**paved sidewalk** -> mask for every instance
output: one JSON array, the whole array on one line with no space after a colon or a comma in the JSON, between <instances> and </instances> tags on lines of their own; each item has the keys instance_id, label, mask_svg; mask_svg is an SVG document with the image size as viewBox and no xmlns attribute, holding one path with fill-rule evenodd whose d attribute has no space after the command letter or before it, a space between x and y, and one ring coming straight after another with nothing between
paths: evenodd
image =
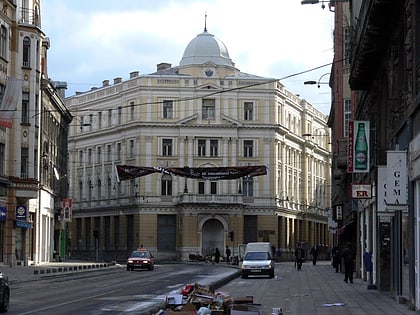
<instances>
[{"instance_id":1,"label":"paved sidewalk","mask_svg":"<svg viewBox=\"0 0 420 315\"><path fill-rule=\"evenodd\" d=\"M330 315L343 314L355 315L368 314L373 315L382 314L397 315L420 314L409 310L407 305L398 303L385 292L367 289L368 283L355 277L353 284L344 282L344 274L335 272L330 263L326 261L320 261L314 267L311 262L304 262L301 272L296 270L293 262L282 262L276 264L276 275L274 279L249 278L245 279L239 278L223 286L219 290L228 293L233 297L253 296L254 303L262 304L264 311L264 315L272 315L272 308L282 308L283 314L298 315Z\"/></svg>"}]
</instances>

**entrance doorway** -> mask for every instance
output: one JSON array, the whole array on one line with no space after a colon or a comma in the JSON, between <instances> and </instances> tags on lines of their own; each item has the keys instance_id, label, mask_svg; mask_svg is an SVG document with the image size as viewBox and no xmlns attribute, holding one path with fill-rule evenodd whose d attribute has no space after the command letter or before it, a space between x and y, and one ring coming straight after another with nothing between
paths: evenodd
<instances>
[{"instance_id":1,"label":"entrance doorway","mask_svg":"<svg viewBox=\"0 0 420 315\"><path fill-rule=\"evenodd\" d=\"M222 223L217 219L212 218L205 221L202 227L202 255L207 256L213 256L217 247L223 256L224 240L224 228Z\"/></svg>"}]
</instances>

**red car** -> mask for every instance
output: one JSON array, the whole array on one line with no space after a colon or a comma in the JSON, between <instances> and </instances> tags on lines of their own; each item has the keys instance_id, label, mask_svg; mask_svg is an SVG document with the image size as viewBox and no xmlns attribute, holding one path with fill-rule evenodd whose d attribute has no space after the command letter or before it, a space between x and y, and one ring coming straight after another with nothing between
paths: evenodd
<instances>
[{"instance_id":1,"label":"red car","mask_svg":"<svg viewBox=\"0 0 420 315\"><path fill-rule=\"evenodd\" d=\"M142 269L153 270L154 268L154 260L153 256L150 251L142 249L143 250L139 250L133 251L127 261L127 271L128 271L136 269Z\"/></svg>"}]
</instances>

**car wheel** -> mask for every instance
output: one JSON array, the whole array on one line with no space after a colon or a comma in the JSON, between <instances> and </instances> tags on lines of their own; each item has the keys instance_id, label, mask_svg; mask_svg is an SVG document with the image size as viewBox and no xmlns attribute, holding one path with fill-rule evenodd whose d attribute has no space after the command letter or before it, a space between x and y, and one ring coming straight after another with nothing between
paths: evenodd
<instances>
[{"instance_id":1,"label":"car wheel","mask_svg":"<svg viewBox=\"0 0 420 315\"><path fill-rule=\"evenodd\" d=\"M3 293L3 298L0 305L0 312L7 312L9 308L10 291L9 290L5 290Z\"/></svg>"},{"instance_id":2,"label":"car wheel","mask_svg":"<svg viewBox=\"0 0 420 315\"><path fill-rule=\"evenodd\" d=\"M130 271L130 267L128 265L127 267L127 271Z\"/></svg>"},{"instance_id":3,"label":"car wheel","mask_svg":"<svg viewBox=\"0 0 420 315\"><path fill-rule=\"evenodd\" d=\"M274 278L274 271L270 273L269 276L270 278Z\"/></svg>"},{"instance_id":4,"label":"car wheel","mask_svg":"<svg viewBox=\"0 0 420 315\"><path fill-rule=\"evenodd\" d=\"M241 277L242 279L246 279L248 276L244 274L242 274Z\"/></svg>"}]
</instances>

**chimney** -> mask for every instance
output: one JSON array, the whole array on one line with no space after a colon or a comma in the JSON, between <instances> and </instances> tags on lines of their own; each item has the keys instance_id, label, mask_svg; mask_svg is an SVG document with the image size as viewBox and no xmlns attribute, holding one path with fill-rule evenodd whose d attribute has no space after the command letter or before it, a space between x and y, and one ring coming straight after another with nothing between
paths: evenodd
<instances>
[{"instance_id":1,"label":"chimney","mask_svg":"<svg viewBox=\"0 0 420 315\"><path fill-rule=\"evenodd\" d=\"M59 81L53 81L53 84L56 90L60 97L63 99L65 98L65 91L67 88L67 82Z\"/></svg>"},{"instance_id":2,"label":"chimney","mask_svg":"<svg viewBox=\"0 0 420 315\"><path fill-rule=\"evenodd\" d=\"M138 77L139 73L139 71L134 71L130 73L130 79L133 78Z\"/></svg>"},{"instance_id":3,"label":"chimney","mask_svg":"<svg viewBox=\"0 0 420 315\"><path fill-rule=\"evenodd\" d=\"M103 81L102 84L103 82L103 87L109 86L109 80L103 80Z\"/></svg>"},{"instance_id":4,"label":"chimney","mask_svg":"<svg viewBox=\"0 0 420 315\"><path fill-rule=\"evenodd\" d=\"M122 82L122 78L120 77L116 77L118 78L114 78L114 84L117 84Z\"/></svg>"},{"instance_id":5,"label":"chimney","mask_svg":"<svg viewBox=\"0 0 420 315\"><path fill-rule=\"evenodd\" d=\"M157 65L157 71L162 70L168 69L171 68L172 65L169 63L161 63Z\"/></svg>"}]
</instances>

